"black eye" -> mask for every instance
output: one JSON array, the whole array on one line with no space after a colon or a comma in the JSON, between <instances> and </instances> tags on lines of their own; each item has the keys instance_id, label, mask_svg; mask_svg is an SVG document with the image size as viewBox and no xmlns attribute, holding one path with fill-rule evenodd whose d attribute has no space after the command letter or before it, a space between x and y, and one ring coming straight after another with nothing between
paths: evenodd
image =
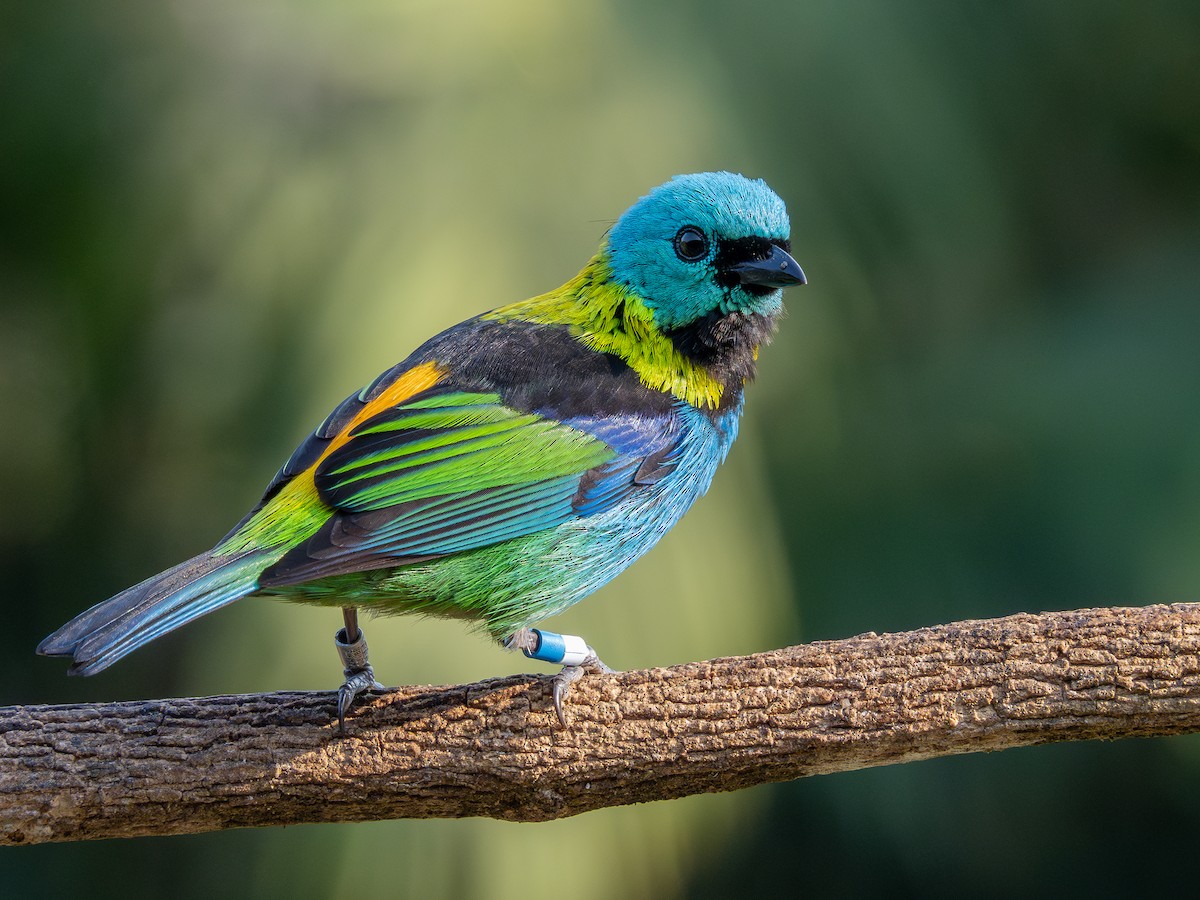
<instances>
[{"instance_id":1,"label":"black eye","mask_svg":"<svg viewBox=\"0 0 1200 900\"><path fill-rule=\"evenodd\" d=\"M682 260L692 262L702 259L708 254L709 243L707 238L701 230L693 226L685 226L679 230L674 240L674 246L676 253Z\"/></svg>"}]
</instances>

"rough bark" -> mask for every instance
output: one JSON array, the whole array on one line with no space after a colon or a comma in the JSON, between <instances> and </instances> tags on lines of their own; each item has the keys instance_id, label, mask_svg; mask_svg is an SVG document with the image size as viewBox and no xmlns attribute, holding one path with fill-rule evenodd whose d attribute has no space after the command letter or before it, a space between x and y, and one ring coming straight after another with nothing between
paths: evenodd
<instances>
[{"instance_id":1,"label":"rough bark","mask_svg":"<svg viewBox=\"0 0 1200 900\"><path fill-rule=\"evenodd\" d=\"M558 818L600 808L938 756L1058 741L1173 734L1200 730L1200 604L1023 615L817 643L749 656L582 679L568 698L569 730L558 729L545 678L522 675L462 686L400 688L358 704L341 735L334 719L334 693L291 693L0 709L0 843L8 844L207 831L235 827L412 817L483 816L528 821Z\"/></svg>"}]
</instances>

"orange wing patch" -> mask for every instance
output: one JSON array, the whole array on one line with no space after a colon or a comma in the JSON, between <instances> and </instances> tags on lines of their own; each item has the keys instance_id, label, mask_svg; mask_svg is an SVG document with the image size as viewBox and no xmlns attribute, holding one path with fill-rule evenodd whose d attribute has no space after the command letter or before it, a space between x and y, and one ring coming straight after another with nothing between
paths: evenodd
<instances>
[{"instance_id":1,"label":"orange wing patch","mask_svg":"<svg viewBox=\"0 0 1200 900\"><path fill-rule=\"evenodd\" d=\"M381 412L398 405L418 393L436 385L446 373L434 363L430 362L416 366L406 372L366 405L338 434L334 436L317 461L303 474L309 474L324 458L349 441L351 434L360 424Z\"/></svg>"}]
</instances>

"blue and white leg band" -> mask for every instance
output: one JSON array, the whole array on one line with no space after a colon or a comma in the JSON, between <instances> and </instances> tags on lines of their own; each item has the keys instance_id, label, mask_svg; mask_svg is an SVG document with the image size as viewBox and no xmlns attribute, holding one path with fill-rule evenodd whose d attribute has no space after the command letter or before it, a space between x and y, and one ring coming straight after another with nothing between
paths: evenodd
<instances>
[{"instance_id":1,"label":"blue and white leg band","mask_svg":"<svg viewBox=\"0 0 1200 900\"><path fill-rule=\"evenodd\" d=\"M566 666L579 666L592 654L584 638L573 635L564 635L538 629L530 629L537 639L537 646L534 650L523 649L524 655L530 658Z\"/></svg>"}]
</instances>

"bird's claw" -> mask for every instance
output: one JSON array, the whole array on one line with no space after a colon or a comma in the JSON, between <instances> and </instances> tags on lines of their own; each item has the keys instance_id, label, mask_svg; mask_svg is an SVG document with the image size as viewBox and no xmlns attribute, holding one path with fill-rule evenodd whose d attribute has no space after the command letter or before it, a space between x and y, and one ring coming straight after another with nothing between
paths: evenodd
<instances>
[{"instance_id":1,"label":"bird's claw","mask_svg":"<svg viewBox=\"0 0 1200 900\"><path fill-rule=\"evenodd\" d=\"M339 731L344 732L345 717L351 708L355 699L360 695L368 691L381 691L385 689L383 685L376 681L372 667L370 665L355 671L345 670L346 682L338 689L337 710Z\"/></svg>"},{"instance_id":2,"label":"bird's claw","mask_svg":"<svg viewBox=\"0 0 1200 900\"><path fill-rule=\"evenodd\" d=\"M563 702L569 692L571 685L585 673L581 666L566 666L551 679L553 700L554 707L561 727L565 730L568 726L563 706Z\"/></svg>"},{"instance_id":3,"label":"bird's claw","mask_svg":"<svg viewBox=\"0 0 1200 900\"><path fill-rule=\"evenodd\" d=\"M582 662L577 665L564 666L560 672L552 677L552 694L554 707L562 729L567 729L568 724L563 705L572 685L586 673L597 674L610 674L615 671L602 662L589 645L588 655Z\"/></svg>"}]
</instances>

